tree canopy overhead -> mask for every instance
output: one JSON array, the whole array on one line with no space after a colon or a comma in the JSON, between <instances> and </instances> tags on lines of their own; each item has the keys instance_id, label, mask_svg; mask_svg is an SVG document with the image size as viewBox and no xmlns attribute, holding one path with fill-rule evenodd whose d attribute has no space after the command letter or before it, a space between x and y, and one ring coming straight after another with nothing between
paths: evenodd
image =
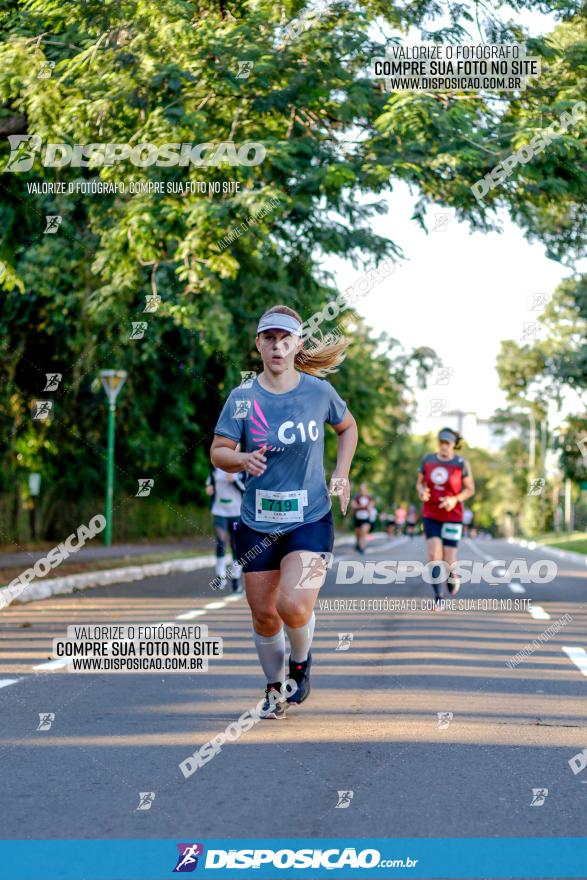
<instances>
[{"instance_id":1,"label":"tree canopy overhead","mask_svg":"<svg viewBox=\"0 0 587 880\"><path fill-rule=\"evenodd\" d=\"M86 0L5 0L0 10L0 162L3 168L0 202L3 369L0 414L6 459L4 483L16 469L40 468L59 490L100 489L103 431L96 419L95 377L100 368L126 368L130 377L120 401L122 427L120 462L131 480L135 471L164 466L170 488L198 483L206 465L205 447L223 394L257 363L251 349L257 316L270 304L286 301L308 318L336 295L333 282L321 261L332 254L364 267L401 257L401 243L373 232L373 218L387 210L385 196L397 178L409 183L418 199L414 216L423 223L426 204L447 205L482 230L495 223L493 209L504 205L527 233L540 239L557 259L572 259L584 247L585 122L557 141L479 203L470 190L474 182L536 130L579 99L577 85L586 65L585 23L578 2L453 3L449 12L434 0L323 4L309 20L303 3L158 0ZM370 76L370 61L414 28L426 39L446 42L524 39L522 29L506 20L511 9L556 12L559 23L552 34L526 41L531 54L543 56L543 75L523 92L488 95L387 94ZM129 162L46 168L42 163L44 146L51 143L78 144L228 145L261 144L266 157L257 165L136 166ZM418 353L389 354L385 370L374 352L356 362L370 388L379 386L380 400L348 385L368 419L389 410L404 426L410 410L406 363L418 362ZM29 182L131 181L220 185L221 192L69 193L29 193ZM30 398L40 395L50 369L64 374L50 426L30 423ZM11 137L34 136L42 144L29 171L7 171ZM163 299L156 313L144 315L145 297L156 292ZM143 339L130 339L131 321L148 323ZM63 218L55 234L44 232L48 214ZM382 425L374 442L389 442ZM88 457L77 467L82 447Z\"/></svg>"}]
</instances>

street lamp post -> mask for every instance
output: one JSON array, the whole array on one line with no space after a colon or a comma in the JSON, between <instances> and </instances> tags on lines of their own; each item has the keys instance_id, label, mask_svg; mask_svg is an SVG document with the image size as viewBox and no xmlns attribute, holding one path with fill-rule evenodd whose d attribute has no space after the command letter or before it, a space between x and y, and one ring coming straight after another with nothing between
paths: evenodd
<instances>
[{"instance_id":1,"label":"street lamp post","mask_svg":"<svg viewBox=\"0 0 587 880\"><path fill-rule=\"evenodd\" d=\"M105 546L110 546L112 533L112 510L114 483L114 451L116 399L127 377L126 371L104 370L100 372L101 382L108 399L109 407L107 442L107 472L105 513L106 525L104 533Z\"/></svg>"}]
</instances>

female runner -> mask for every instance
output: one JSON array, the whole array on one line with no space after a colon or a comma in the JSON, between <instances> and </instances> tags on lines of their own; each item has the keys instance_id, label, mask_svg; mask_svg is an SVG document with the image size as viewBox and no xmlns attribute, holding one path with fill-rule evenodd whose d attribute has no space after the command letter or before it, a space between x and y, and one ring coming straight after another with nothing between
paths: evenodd
<instances>
[{"instance_id":1,"label":"female runner","mask_svg":"<svg viewBox=\"0 0 587 880\"><path fill-rule=\"evenodd\" d=\"M327 560L333 549L333 524L329 494L338 494L343 515L349 503L349 472L358 437L355 419L330 383L318 377L331 373L342 363L348 340L344 339L307 349L303 348L301 316L289 307L278 305L263 313L257 328L256 345L263 362L263 369L249 388L239 387L230 392L217 424L211 450L211 463L230 473L245 471L246 475L240 522L236 532L239 560L243 567L246 596L252 613L254 641L267 684L262 716L268 718L284 718L287 706L303 703L310 693L311 646L315 624L314 605L326 575ZM327 488L323 465L325 424L331 424L338 436L336 466ZM290 643L289 676L297 686L288 697L285 691L285 629ZM240 442L242 451L235 451Z\"/></svg>"},{"instance_id":2,"label":"female runner","mask_svg":"<svg viewBox=\"0 0 587 880\"><path fill-rule=\"evenodd\" d=\"M463 502L474 495L475 489L471 468L466 460L455 453L460 446L462 439L459 433L447 427L438 433L438 451L425 456L422 460L416 486L418 494L423 503L422 516L424 530L427 539L429 562L444 561L450 569L456 561L458 542L462 534ZM460 586L456 575L449 574L447 581L447 589L450 594L456 594ZM442 583L434 583L433 587L435 594L435 606L439 606L443 597ZM432 573L435 578L440 576L440 567L435 566Z\"/></svg>"}]
</instances>

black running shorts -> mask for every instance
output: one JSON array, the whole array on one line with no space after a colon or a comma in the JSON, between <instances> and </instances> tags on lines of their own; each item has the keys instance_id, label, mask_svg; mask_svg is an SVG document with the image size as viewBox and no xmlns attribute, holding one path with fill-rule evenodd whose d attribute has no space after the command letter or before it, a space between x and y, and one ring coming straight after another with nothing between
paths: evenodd
<instances>
[{"instance_id":1,"label":"black running shorts","mask_svg":"<svg viewBox=\"0 0 587 880\"><path fill-rule=\"evenodd\" d=\"M282 559L289 553L297 551L309 551L319 553L332 553L334 539L334 528L331 510L319 520L311 523L305 523L274 539L269 533L254 530L240 520L236 532L236 541L239 563L243 566L243 573L279 570Z\"/></svg>"}]
</instances>

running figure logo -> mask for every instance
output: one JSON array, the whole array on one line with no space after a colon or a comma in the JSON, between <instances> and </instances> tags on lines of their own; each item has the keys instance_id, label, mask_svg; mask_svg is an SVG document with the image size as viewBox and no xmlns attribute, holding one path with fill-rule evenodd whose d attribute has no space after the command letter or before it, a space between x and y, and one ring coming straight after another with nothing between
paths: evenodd
<instances>
[{"instance_id":1,"label":"running figure logo","mask_svg":"<svg viewBox=\"0 0 587 880\"><path fill-rule=\"evenodd\" d=\"M338 651L345 651L349 650L354 637L352 633L339 633L338 635L339 643L335 650Z\"/></svg>"},{"instance_id":2,"label":"running figure logo","mask_svg":"<svg viewBox=\"0 0 587 880\"><path fill-rule=\"evenodd\" d=\"M256 374L254 371L241 371L241 382L239 387L246 389L252 387Z\"/></svg>"},{"instance_id":3,"label":"running figure logo","mask_svg":"<svg viewBox=\"0 0 587 880\"><path fill-rule=\"evenodd\" d=\"M50 373L46 375L46 385L43 391L53 391L58 390L59 384L62 378L62 373Z\"/></svg>"},{"instance_id":4,"label":"running figure logo","mask_svg":"<svg viewBox=\"0 0 587 880\"><path fill-rule=\"evenodd\" d=\"M158 295L152 294L154 295L146 295L146 304L143 312L155 313L161 303L161 297Z\"/></svg>"},{"instance_id":5,"label":"running figure logo","mask_svg":"<svg viewBox=\"0 0 587 880\"><path fill-rule=\"evenodd\" d=\"M57 232L62 221L62 215L46 215L46 226L43 233L55 234Z\"/></svg>"},{"instance_id":6,"label":"running figure logo","mask_svg":"<svg viewBox=\"0 0 587 880\"><path fill-rule=\"evenodd\" d=\"M236 419L244 419L248 418L251 406L251 400L236 400L233 415L232 417Z\"/></svg>"},{"instance_id":7,"label":"running figure logo","mask_svg":"<svg viewBox=\"0 0 587 880\"><path fill-rule=\"evenodd\" d=\"M454 372L453 367L438 367L437 372L436 381L433 383L436 385L447 385L452 377Z\"/></svg>"},{"instance_id":8,"label":"running figure logo","mask_svg":"<svg viewBox=\"0 0 587 880\"><path fill-rule=\"evenodd\" d=\"M545 478L538 478L533 480L532 481L528 494L530 496L537 496L542 494L542 491L545 485Z\"/></svg>"},{"instance_id":9,"label":"running figure logo","mask_svg":"<svg viewBox=\"0 0 587 880\"><path fill-rule=\"evenodd\" d=\"M549 790L546 788L535 788L531 790L533 795L530 806L542 806L545 802Z\"/></svg>"},{"instance_id":10,"label":"running figure logo","mask_svg":"<svg viewBox=\"0 0 587 880\"><path fill-rule=\"evenodd\" d=\"M148 322L131 322L132 327L131 332L128 339L135 339L139 340L143 338L146 330L148 326Z\"/></svg>"},{"instance_id":11,"label":"running figure logo","mask_svg":"<svg viewBox=\"0 0 587 880\"><path fill-rule=\"evenodd\" d=\"M344 809L349 807L352 799L354 795L354 791L337 791L338 801L334 808Z\"/></svg>"},{"instance_id":12,"label":"running figure logo","mask_svg":"<svg viewBox=\"0 0 587 880\"><path fill-rule=\"evenodd\" d=\"M329 493L334 496L339 496L343 494L345 486L347 482L346 478L336 477L332 477L330 486Z\"/></svg>"},{"instance_id":13,"label":"running figure logo","mask_svg":"<svg viewBox=\"0 0 587 880\"><path fill-rule=\"evenodd\" d=\"M179 852L177 863L172 872L193 872L197 866L199 857L203 855L203 845L199 843L181 843L176 845Z\"/></svg>"},{"instance_id":14,"label":"running figure logo","mask_svg":"<svg viewBox=\"0 0 587 880\"><path fill-rule=\"evenodd\" d=\"M53 400L38 400L33 402L33 414L32 416L34 420L47 420L51 413L53 405Z\"/></svg>"},{"instance_id":15,"label":"running figure logo","mask_svg":"<svg viewBox=\"0 0 587 880\"><path fill-rule=\"evenodd\" d=\"M135 497L145 497L149 496L152 489L154 485L154 479L147 478L138 479L138 490Z\"/></svg>"},{"instance_id":16,"label":"running figure logo","mask_svg":"<svg viewBox=\"0 0 587 880\"><path fill-rule=\"evenodd\" d=\"M438 712L437 715L438 719L438 723L437 727L440 731L448 728L453 718L453 712Z\"/></svg>"},{"instance_id":17,"label":"running figure logo","mask_svg":"<svg viewBox=\"0 0 587 880\"><path fill-rule=\"evenodd\" d=\"M155 798L155 792L139 792L139 803L136 809L141 811L150 810Z\"/></svg>"},{"instance_id":18,"label":"running figure logo","mask_svg":"<svg viewBox=\"0 0 587 880\"><path fill-rule=\"evenodd\" d=\"M300 551L300 555L302 566L302 573L296 589L320 589L324 582L327 569L331 567L333 559L333 553L322 553L318 555L316 553L308 551Z\"/></svg>"},{"instance_id":19,"label":"running figure logo","mask_svg":"<svg viewBox=\"0 0 587 880\"><path fill-rule=\"evenodd\" d=\"M55 713L39 713L39 724L36 731L45 731L50 729L55 718Z\"/></svg>"},{"instance_id":20,"label":"running figure logo","mask_svg":"<svg viewBox=\"0 0 587 880\"><path fill-rule=\"evenodd\" d=\"M448 404L448 399L444 398L433 398L429 400L430 407L429 416L437 416L444 415Z\"/></svg>"}]
</instances>

